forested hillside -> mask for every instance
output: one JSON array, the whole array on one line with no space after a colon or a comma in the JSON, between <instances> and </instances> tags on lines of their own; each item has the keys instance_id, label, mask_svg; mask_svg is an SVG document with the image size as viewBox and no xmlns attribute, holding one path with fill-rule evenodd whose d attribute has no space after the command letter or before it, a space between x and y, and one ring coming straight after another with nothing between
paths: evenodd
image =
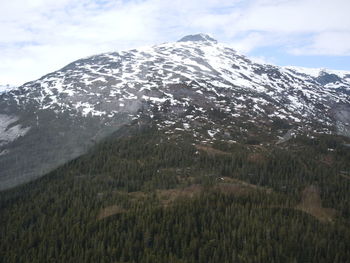
<instances>
[{"instance_id":1,"label":"forested hillside","mask_svg":"<svg viewBox=\"0 0 350 263\"><path fill-rule=\"evenodd\" d=\"M180 138L166 136L151 123L141 126L134 123L123 128L91 149L86 155L74 160L36 181L0 193L0 262L209 262L350 262L350 155L349 140L343 137L330 135L298 136L280 144L257 144L251 140L241 143L218 141L206 144L199 144L190 136L184 135Z\"/></svg>"}]
</instances>

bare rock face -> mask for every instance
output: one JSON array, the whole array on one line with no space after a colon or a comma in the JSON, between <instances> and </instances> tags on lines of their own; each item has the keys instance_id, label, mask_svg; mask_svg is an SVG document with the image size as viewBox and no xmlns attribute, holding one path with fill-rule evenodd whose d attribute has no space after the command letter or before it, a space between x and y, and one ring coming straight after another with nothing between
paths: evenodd
<instances>
[{"instance_id":1,"label":"bare rock face","mask_svg":"<svg viewBox=\"0 0 350 263\"><path fill-rule=\"evenodd\" d=\"M125 125L134 122L142 123L147 119L152 120L158 128L170 136L176 133L189 133L198 141L226 140L243 141L255 134L267 141L279 141L281 136L291 130L295 133L315 132L324 133L335 133L350 136L349 120L350 90L350 73L326 70L309 70L292 67L279 67L254 62L205 34L186 36L177 42L158 45L151 47L98 55L76 61L59 70L16 88L0 93L0 191L37 178L63 163L84 153L96 142Z\"/></svg>"},{"instance_id":2,"label":"bare rock face","mask_svg":"<svg viewBox=\"0 0 350 263\"><path fill-rule=\"evenodd\" d=\"M196 34L194 35L188 35L180 39L178 42L199 42L197 41L206 42L211 42L217 44L217 40L216 40L210 36L206 34Z\"/></svg>"}]
</instances>

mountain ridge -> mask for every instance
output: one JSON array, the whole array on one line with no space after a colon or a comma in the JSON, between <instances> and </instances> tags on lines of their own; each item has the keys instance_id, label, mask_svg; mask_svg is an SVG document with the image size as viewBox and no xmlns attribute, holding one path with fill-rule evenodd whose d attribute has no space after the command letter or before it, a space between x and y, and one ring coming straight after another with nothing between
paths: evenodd
<instances>
[{"instance_id":1,"label":"mountain ridge","mask_svg":"<svg viewBox=\"0 0 350 263\"><path fill-rule=\"evenodd\" d=\"M215 140L248 141L259 137L262 143L277 143L289 134L329 133L350 136L350 75L339 76L331 72L315 77L295 69L256 63L239 54L230 47L213 41L211 37L204 35L189 35L181 42L167 43L144 48L96 55L75 61L56 71L0 95L0 117L6 125L0 130L0 163L5 168L0 173L1 189L17 183L17 177L21 181L28 181L83 153L95 142L126 124L136 121L142 124L144 119L153 119L159 129L170 136L181 136L187 134L194 137L197 142L211 143ZM27 155L33 156L32 161L25 161Z\"/></svg>"}]
</instances>

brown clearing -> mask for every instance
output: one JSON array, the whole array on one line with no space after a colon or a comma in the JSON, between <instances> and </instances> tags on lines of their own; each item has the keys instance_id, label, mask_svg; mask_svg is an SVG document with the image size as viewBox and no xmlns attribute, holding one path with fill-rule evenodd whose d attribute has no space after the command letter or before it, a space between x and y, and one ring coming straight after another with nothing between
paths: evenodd
<instances>
[{"instance_id":1,"label":"brown clearing","mask_svg":"<svg viewBox=\"0 0 350 263\"><path fill-rule=\"evenodd\" d=\"M252 150L256 150L257 149L261 150L265 150L265 147L262 145L257 144L255 145L249 145L248 148Z\"/></svg>"},{"instance_id":2,"label":"brown clearing","mask_svg":"<svg viewBox=\"0 0 350 263\"><path fill-rule=\"evenodd\" d=\"M341 175L342 177L346 179L349 179L350 181L350 176L349 176L342 174Z\"/></svg>"},{"instance_id":3,"label":"brown clearing","mask_svg":"<svg viewBox=\"0 0 350 263\"><path fill-rule=\"evenodd\" d=\"M324 222L332 222L337 212L335 209L329 208L323 208L319 190L316 186L311 185L305 188L302 193L302 199L301 201L296 207L297 210L300 210L313 216L317 218L319 221Z\"/></svg>"},{"instance_id":4,"label":"brown clearing","mask_svg":"<svg viewBox=\"0 0 350 263\"><path fill-rule=\"evenodd\" d=\"M111 205L113 206L109 206L102 209L101 210L97 217L98 220L100 220L113 215L122 213L126 212L126 210L117 205Z\"/></svg>"},{"instance_id":5,"label":"brown clearing","mask_svg":"<svg viewBox=\"0 0 350 263\"><path fill-rule=\"evenodd\" d=\"M215 149L209 146L203 145L196 145L196 148L201 151L207 152L208 154L217 155L232 155L228 152L223 151L216 149Z\"/></svg>"},{"instance_id":6,"label":"brown clearing","mask_svg":"<svg viewBox=\"0 0 350 263\"><path fill-rule=\"evenodd\" d=\"M331 155L325 155L321 158L321 162L329 166L332 166L334 163L334 157Z\"/></svg>"},{"instance_id":7,"label":"brown clearing","mask_svg":"<svg viewBox=\"0 0 350 263\"><path fill-rule=\"evenodd\" d=\"M134 199L138 200L147 198L147 194L146 192L138 191L134 191L136 192L131 192L127 193L130 198L136 200Z\"/></svg>"},{"instance_id":8,"label":"brown clearing","mask_svg":"<svg viewBox=\"0 0 350 263\"><path fill-rule=\"evenodd\" d=\"M219 183L213 188L225 194L244 195L248 194L255 190L252 188L251 187L240 184L221 183Z\"/></svg>"},{"instance_id":9,"label":"brown clearing","mask_svg":"<svg viewBox=\"0 0 350 263\"><path fill-rule=\"evenodd\" d=\"M231 194L240 196L249 194L255 191L260 190L266 191L266 193L271 193L271 189L251 184L234 178L226 177L221 177L219 182L214 185L213 189L221 192L225 194ZM194 198L207 189L201 185L197 184L193 184L188 187L168 189L156 190L156 194L162 206L166 207L174 203L177 199L186 198ZM102 209L97 217L98 220L100 220L113 215L127 212L128 211L117 205L112 205ZM147 198L148 194L145 192L138 191L134 192L126 193L130 198L136 201ZM116 193L122 193L117 191Z\"/></svg>"},{"instance_id":10,"label":"brown clearing","mask_svg":"<svg viewBox=\"0 0 350 263\"><path fill-rule=\"evenodd\" d=\"M213 186L213 190L214 189L226 194L243 195L251 193L253 191L259 190L263 190L269 193L272 191L271 189L257 186L237 179L226 177L221 177L219 182ZM178 198L192 198L200 194L205 188L199 184L195 184L184 188L180 188L161 190L157 190L157 195L163 205L167 206L172 203Z\"/></svg>"},{"instance_id":11,"label":"brown clearing","mask_svg":"<svg viewBox=\"0 0 350 263\"><path fill-rule=\"evenodd\" d=\"M258 190L262 190L268 192L266 193L271 193L272 191L272 189L265 187L260 186L253 184L248 183L244 181L235 178L227 177L222 177L223 181L218 185L222 185L225 184L225 185L229 184L232 186L236 185L236 186L248 188Z\"/></svg>"},{"instance_id":12,"label":"brown clearing","mask_svg":"<svg viewBox=\"0 0 350 263\"><path fill-rule=\"evenodd\" d=\"M248 155L248 161L260 164L264 162L267 159L260 153L252 153Z\"/></svg>"},{"instance_id":13,"label":"brown clearing","mask_svg":"<svg viewBox=\"0 0 350 263\"><path fill-rule=\"evenodd\" d=\"M160 200L162 204L162 205L167 206L175 201L176 199L185 197L188 198L192 198L201 193L203 189L202 185L196 184L195 184L184 188L178 188L162 190L156 190L157 196Z\"/></svg>"}]
</instances>

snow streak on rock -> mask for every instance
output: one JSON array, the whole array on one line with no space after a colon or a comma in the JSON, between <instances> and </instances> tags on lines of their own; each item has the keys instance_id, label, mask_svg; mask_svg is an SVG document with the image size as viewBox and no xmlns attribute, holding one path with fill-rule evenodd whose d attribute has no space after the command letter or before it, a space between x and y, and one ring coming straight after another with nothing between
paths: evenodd
<instances>
[{"instance_id":1,"label":"snow streak on rock","mask_svg":"<svg viewBox=\"0 0 350 263\"><path fill-rule=\"evenodd\" d=\"M41 109L51 109L61 113L66 111L84 116L98 116L109 119L120 113L127 113L137 117L137 112L146 104L160 108L163 104L177 108L185 108L191 105L199 111L207 112L211 108L216 108L234 117L244 115L253 121L260 117L284 119L297 125L318 122L331 127L335 122L334 118L337 105L350 105L350 72L308 69L293 67L281 67L255 63L243 56L238 54L231 48L221 44L206 34L187 36L175 43L167 43L151 47L98 55L76 61L60 70L47 75L36 81L30 82L3 97L4 100L16 101L20 108L32 103Z\"/></svg>"}]
</instances>

